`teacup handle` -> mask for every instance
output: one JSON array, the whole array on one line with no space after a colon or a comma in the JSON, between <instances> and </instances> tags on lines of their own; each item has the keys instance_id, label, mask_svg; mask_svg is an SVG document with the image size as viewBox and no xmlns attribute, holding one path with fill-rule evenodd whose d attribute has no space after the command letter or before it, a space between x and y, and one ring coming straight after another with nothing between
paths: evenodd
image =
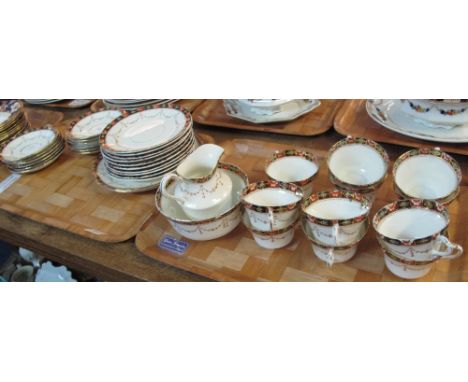
<instances>
[{"instance_id":1,"label":"teacup handle","mask_svg":"<svg viewBox=\"0 0 468 382\"><path fill-rule=\"evenodd\" d=\"M337 246L340 246L341 244L341 240L339 239L340 235L340 227L338 223L334 223L333 226L333 234L335 238L335 242Z\"/></svg>"},{"instance_id":2,"label":"teacup handle","mask_svg":"<svg viewBox=\"0 0 468 382\"><path fill-rule=\"evenodd\" d=\"M452 243L446 236L440 235L436 238L436 243L434 247L438 248L432 250L432 256L435 258L454 259L462 255L464 249L460 245ZM441 250L440 251L441 247L445 247L445 250Z\"/></svg>"},{"instance_id":3,"label":"teacup handle","mask_svg":"<svg viewBox=\"0 0 468 382\"><path fill-rule=\"evenodd\" d=\"M167 191L167 183L171 180L181 180L182 178L176 174L174 173L169 173L164 175L161 181L160 186L162 195L177 202L182 205L185 204L185 199L180 197L177 197L171 194Z\"/></svg>"},{"instance_id":4,"label":"teacup handle","mask_svg":"<svg viewBox=\"0 0 468 382\"><path fill-rule=\"evenodd\" d=\"M276 229L274 229L275 221L273 209L272 207L267 207L268 209L268 217L270 225L271 232L272 231Z\"/></svg>"}]
</instances>

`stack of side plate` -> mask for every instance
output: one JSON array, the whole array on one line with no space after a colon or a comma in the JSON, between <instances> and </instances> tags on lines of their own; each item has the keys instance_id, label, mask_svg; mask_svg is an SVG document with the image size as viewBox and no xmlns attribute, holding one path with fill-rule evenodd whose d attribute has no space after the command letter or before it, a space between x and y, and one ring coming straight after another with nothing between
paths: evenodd
<instances>
[{"instance_id":1,"label":"stack of side plate","mask_svg":"<svg viewBox=\"0 0 468 382\"><path fill-rule=\"evenodd\" d=\"M25 129L29 127L29 124L25 115L22 107L20 103L16 101L8 101L0 104L0 145L2 145L13 137L20 133Z\"/></svg>"},{"instance_id":2,"label":"stack of side plate","mask_svg":"<svg viewBox=\"0 0 468 382\"><path fill-rule=\"evenodd\" d=\"M193 151L198 145L192 127L193 123L190 113L175 106L169 107L151 106L144 110L123 115L112 122L105 128L100 137L100 146L102 158L97 162L95 175L98 182L117 192L141 192L157 188L164 174L175 170L179 163Z\"/></svg>"},{"instance_id":3,"label":"stack of side plate","mask_svg":"<svg viewBox=\"0 0 468 382\"><path fill-rule=\"evenodd\" d=\"M134 110L143 107L151 105L160 105L158 106L169 105L179 100L176 99L103 99L104 105L110 108L114 108L128 110Z\"/></svg>"},{"instance_id":4,"label":"stack of side plate","mask_svg":"<svg viewBox=\"0 0 468 382\"><path fill-rule=\"evenodd\" d=\"M29 131L14 138L4 146L1 154L3 163L13 172L22 173L31 173L43 169L51 164L61 156L65 146L65 142L60 133L51 127Z\"/></svg>"},{"instance_id":5,"label":"stack of side plate","mask_svg":"<svg viewBox=\"0 0 468 382\"><path fill-rule=\"evenodd\" d=\"M100 135L107 125L108 125L115 119L123 114L117 110L104 110L94 113L88 113L79 120L72 123L72 127L67 136L67 141L71 149L82 154L92 154L100 152L99 141Z\"/></svg>"}]
</instances>

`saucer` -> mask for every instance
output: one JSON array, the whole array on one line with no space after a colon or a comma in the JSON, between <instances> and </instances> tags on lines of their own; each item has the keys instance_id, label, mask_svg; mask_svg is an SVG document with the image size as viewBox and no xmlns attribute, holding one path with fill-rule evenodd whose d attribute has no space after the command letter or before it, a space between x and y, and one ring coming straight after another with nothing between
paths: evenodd
<instances>
[{"instance_id":1,"label":"saucer","mask_svg":"<svg viewBox=\"0 0 468 382\"><path fill-rule=\"evenodd\" d=\"M429 123L411 116L403 111L403 104L400 100L390 99L375 99L367 101L366 106L367 112L372 119L384 127L395 132L411 137L435 142L458 143L468 143L468 123L459 125L452 128L447 128L447 125L441 126Z\"/></svg>"}]
</instances>

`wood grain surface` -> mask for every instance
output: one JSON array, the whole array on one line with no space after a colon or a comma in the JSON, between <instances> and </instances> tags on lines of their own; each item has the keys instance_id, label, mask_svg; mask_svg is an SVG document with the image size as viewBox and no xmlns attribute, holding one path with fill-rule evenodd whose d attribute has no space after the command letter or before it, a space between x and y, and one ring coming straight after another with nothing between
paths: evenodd
<instances>
[{"instance_id":1,"label":"wood grain surface","mask_svg":"<svg viewBox=\"0 0 468 382\"><path fill-rule=\"evenodd\" d=\"M294 241L286 249L268 250L258 247L249 233L242 225L225 237L207 242L196 242L181 238L172 228L163 216L155 213L138 234L135 240L137 248L144 254L154 259L200 275L221 281L402 281L386 269L383 257L372 227L360 244L356 256L350 261L329 267L314 255L310 244L299 227L296 231ZM292 147L284 144L244 139L235 139L222 142L226 154L223 160L238 165L247 172L251 181L265 179L264 166L266 161L276 149L284 149ZM449 208L451 219L449 233L452 240L461 244L468 248L468 240L466 233L468 202L467 171L466 166L463 170L465 176L459 197ZM468 262L466 255L454 260L439 260L430 273L419 281L468 281ZM177 256L159 248L158 243L165 233L190 243L188 251L182 256ZM319 157L321 166L318 177L314 180L314 190L318 191L333 188L327 178L327 170L325 160L328 149L308 149ZM392 177L388 176L383 186L379 191L370 216L374 215L378 208L397 198L392 187Z\"/></svg>"},{"instance_id":2,"label":"wood grain surface","mask_svg":"<svg viewBox=\"0 0 468 382\"><path fill-rule=\"evenodd\" d=\"M60 158L50 166L36 173L24 175L6 190L0 194L0 209L92 239L107 242L120 242L135 236L141 226L154 211L153 192L127 195L118 194L110 191L96 182L93 174L96 155L82 155L72 152L68 147ZM56 111L44 111L40 114L37 109L27 107L26 113L31 122L33 127L39 127L49 122L61 131L69 128L70 118L60 121ZM5 166L0 166L0 182L11 174Z\"/></svg>"},{"instance_id":3,"label":"wood grain surface","mask_svg":"<svg viewBox=\"0 0 468 382\"><path fill-rule=\"evenodd\" d=\"M335 118L334 127L337 132L343 135L361 136L379 142L387 143L411 147L439 147L444 151L457 154L468 155L468 143L458 144L442 143L422 140L406 136L390 130L382 126L373 120L368 114L366 110L366 100L346 100Z\"/></svg>"},{"instance_id":4,"label":"wood grain surface","mask_svg":"<svg viewBox=\"0 0 468 382\"><path fill-rule=\"evenodd\" d=\"M203 125L215 126L221 128L229 128L250 131L254 131L269 132L279 134L284 134L304 136L313 136L322 134L332 127L334 118L342 103L342 100L321 100L321 105L317 108L293 121L268 124L256 124L234 118L227 115L224 109L223 100L206 100L197 108L193 114L194 121Z\"/></svg>"}]
</instances>

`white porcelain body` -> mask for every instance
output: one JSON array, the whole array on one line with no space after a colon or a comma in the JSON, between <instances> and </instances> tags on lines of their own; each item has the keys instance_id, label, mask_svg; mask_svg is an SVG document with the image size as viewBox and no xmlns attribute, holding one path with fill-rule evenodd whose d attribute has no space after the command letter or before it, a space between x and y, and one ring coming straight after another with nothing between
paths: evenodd
<instances>
[{"instance_id":1,"label":"white porcelain body","mask_svg":"<svg viewBox=\"0 0 468 382\"><path fill-rule=\"evenodd\" d=\"M433 155L417 155L408 158L401 162L396 170L394 180L398 188L408 196L413 198L434 200L446 197L456 191L458 187L458 178L456 173L450 164L441 158Z\"/></svg>"},{"instance_id":2,"label":"white porcelain body","mask_svg":"<svg viewBox=\"0 0 468 382\"><path fill-rule=\"evenodd\" d=\"M313 223L308 220L307 224L309 228L319 241L325 245L336 246L343 246L348 245L357 241L361 234L362 230L365 225L365 221L345 226L324 226Z\"/></svg>"},{"instance_id":3,"label":"white porcelain body","mask_svg":"<svg viewBox=\"0 0 468 382\"><path fill-rule=\"evenodd\" d=\"M338 180L356 186L363 186L377 182L386 175L387 167L385 160L376 150L366 145L354 143L342 146L332 153L329 158L328 163L329 169Z\"/></svg>"},{"instance_id":4,"label":"white porcelain body","mask_svg":"<svg viewBox=\"0 0 468 382\"><path fill-rule=\"evenodd\" d=\"M436 102L431 100L417 99L406 99L401 101L403 103L402 110L414 118L420 119L434 124L445 125L454 125L468 123L468 102ZM414 110L414 106L416 108L421 111ZM409 104L412 103L413 107Z\"/></svg>"},{"instance_id":5,"label":"white porcelain body","mask_svg":"<svg viewBox=\"0 0 468 382\"><path fill-rule=\"evenodd\" d=\"M241 207L239 204L234 210L225 216L210 222L190 225L188 224L179 223L169 220L171 225L177 233L186 238L197 241L204 241L216 239L225 236L235 229L239 225L242 216L241 211Z\"/></svg>"},{"instance_id":6,"label":"white porcelain body","mask_svg":"<svg viewBox=\"0 0 468 382\"><path fill-rule=\"evenodd\" d=\"M270 210L267 212L259 212L254 209L246 207L246 211L252 226L255 230L262 231L271 231L285 228L293 224L297 219L299 215L300 201L303 197L292 191L280 188L262 188L254 191L243 196L243 201L249 204L256 206L266 207ZM285 206L291 205L296 204L295 208L283 211L274 211L275 208L279 208Z\"/></svg>"},{"instance_id":7,"label":"white porcelain body","mask_svg":"<svg viewBox=\"0 0 468 382\"><path fill-rule=\"evenodd\" d=\"M297 208L293 210L281 212L263 213L247 209L246 210L250 223L255 230L262 231L266 231L279 230L287 227L294 223L298 219L299 213L299 209Z\"/></svg>"},{"instance_id":8,"label":"white porcelain body","mask_svg":"<svg viewBox=\"0 0 468 382\"><path fill-rule=\"evenodd\" d=\"M401 258L416 261L430 261L442 258L454 258L461 255L462 249L459 245L453 244L444 236L438 233L444 230L448 223L444 215L435 211L421 208L409 208L395 211L382 219L376 228L379 234L391 239L406 241L406 245L396 244L391 243L379 237L379 242L384 249ZM433 236L431 240L425 243L417 244L411 244L414 240L423 238Z\"/></svg>"},{"instance_id":9,"label":"white porcelain body","mask_svg":"<svg viewBox=\"0 0 468 382\"><path fill-rule=\"evenodd\" d=\"M342 249L324 248L312 243L311 245L314 253L319 259L331 265L335 263L340 263L345 262L351 259L355 255L357 250L358 244L350 248Z\"/></svg>"},{"instance_id":10,"label":"white porcelain body","mask_svg":"<svg viewBox=\"0 0 468 382\"><path fill-rule=\"evenodd\" d=\"M395 275L402 278L407 279L415 279L423 277L429 273L432 269L433 263L426 264L420 265L406 264L402 262L395 260L384 254L384 258L385 264L390 271Z\"/></svg>"},{"instance_id":11,"label":"white porcelain body","mask_svg":"<svg viewBox=\"0 0 468 382\"><path fill-rule=\"evenodd\" d=\"M343 220L356 218L364 214L368 213L369 209L363 206L360 202L343 198L331 198L318 200L309 205L304 211L305 214L317 219L336 220ZM354 243L359 240L363 228L367 223L367 218L356 223L344 225L335 224L330 226L321 225L307 219L307 226L315 236L317 240L326 245L335 246L345 246Z\"/></svg>"},{"instance_id":12,"label":"white porcelain body","mask_svg":"<svg viewBox=\"0 0 468 382\"><path fill-rule=\"evenodd\" d=\"M268 233L263 234L258 232L252 232L254 239L259 246L268 249L275 249L282 248L290 244L293 239L295 230L294 226L285 232L283 232L276 234L266 234Z\"/></svg>"},{"instance_id":13,"label":"white porcelain body","mask_svg":"<svg viewBox=\"0 0 468 382\"><path fill-rule=\"evenodd\" d=\"M300 156L286 156L273 160L266 168L266 173L270 178L278 181L294 183L299 186L300 186L303 191L305 198L309 197L313 190L313 178L317 173L319 169L318 165Z\"/></svg>"}]
</instances>

